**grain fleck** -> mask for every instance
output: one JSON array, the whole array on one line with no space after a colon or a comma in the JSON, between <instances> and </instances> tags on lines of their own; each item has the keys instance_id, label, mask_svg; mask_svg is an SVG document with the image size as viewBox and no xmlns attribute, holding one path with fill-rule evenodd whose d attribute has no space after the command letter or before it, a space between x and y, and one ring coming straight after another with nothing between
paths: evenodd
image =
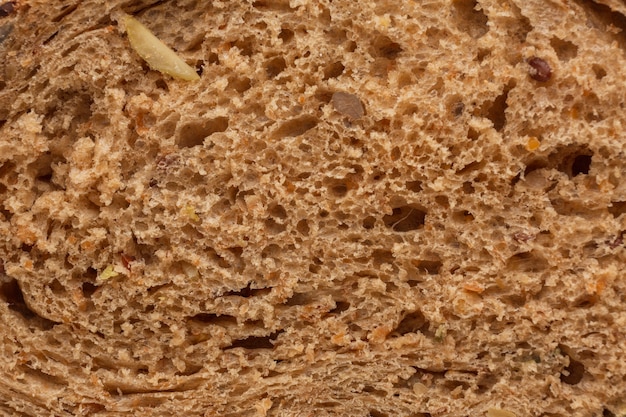
<instances>
[{"instance_id":1,"label":"grain fleck","mask_svg":"<svg viewBox=\"0 0 626 417\"><path fill-rule=\"evenodd\" d=\"M344 92L335 92L332 97L332 103L335 110L343 115L353 119L357 119L361 118L364 114L364 109L362 104L360 100L356 95Z\"/></svg>"},{"instance_id":2,"label":"grain fleck","mask_svg":"<svg viewBox=\"0 0 626 417\"><path fill-rule=\"evenodd\" d=\"M537 57L533 57L528 60L529 67L529 75L535 80L541 82L546 82L550 80L552 74L552 70L550 66L544 59Z\"/></svg>"}]
</instances>

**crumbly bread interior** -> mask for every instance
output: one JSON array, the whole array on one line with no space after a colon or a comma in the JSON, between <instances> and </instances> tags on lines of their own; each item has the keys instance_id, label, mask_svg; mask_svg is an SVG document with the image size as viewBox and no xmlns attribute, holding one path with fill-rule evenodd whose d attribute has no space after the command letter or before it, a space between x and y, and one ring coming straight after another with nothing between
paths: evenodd
<instances>
[{"instance_id":1,"label":"crumbly bread interior","mask_svg":"<svg viewBox=\"0 0 626 417\"><path fill-rule=\"evenodd\" d=\"M626 228L626 73L626 5L618 0L349 0L135 1L22 0L2 9L0 30L0 415L17 416L398 416L603 416L626 416L626 292L624 235ZM124 12L133 15L201 74L199 82L180 81L151 69L130 46L123 27Z\"/></svg>"}]
</instances>

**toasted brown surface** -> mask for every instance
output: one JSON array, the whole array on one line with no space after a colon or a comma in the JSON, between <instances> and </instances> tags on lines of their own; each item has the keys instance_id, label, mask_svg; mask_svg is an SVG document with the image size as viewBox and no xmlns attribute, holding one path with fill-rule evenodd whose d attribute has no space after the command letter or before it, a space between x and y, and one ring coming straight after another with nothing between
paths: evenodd
<instances>
[{"instance_id":1,"label":"toasted brown surface","mask_svg":"<svg viewBox=\"0 0 626 417\"><path fill-rule=\"evenodd\" d=\"M10 416L136 415L235 416L621 416L626 415L626 282L624 275L626 215L626 112L626 6L618 0L292 1L32 1L1 5L0 20L0 414ZM202 75L199 82L184 82L150 69L130 45L123 29L124 12L133 15Z\"/></svg>"}]
</instances>

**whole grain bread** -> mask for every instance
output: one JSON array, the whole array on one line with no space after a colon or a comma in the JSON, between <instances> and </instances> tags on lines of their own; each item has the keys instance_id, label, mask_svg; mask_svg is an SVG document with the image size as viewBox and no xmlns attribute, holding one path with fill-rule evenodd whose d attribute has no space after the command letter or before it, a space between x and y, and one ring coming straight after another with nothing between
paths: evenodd
<instances>
[{"instance_id":1,"label":"whole grain bread","mask_svg":"<svg viewBox=\"0 0 626 417\"><path fill-rule=\"evenodd\" d=\"M255 0L230 1L26 0L0 4L0 414L8 416L447 416L626 416L626 292L624 235L626 228L626 5L620 0ZM186 82L152 69L129 44L122 17L132 15L197 71L201 80Z\"/></svg>"}]
</instances>

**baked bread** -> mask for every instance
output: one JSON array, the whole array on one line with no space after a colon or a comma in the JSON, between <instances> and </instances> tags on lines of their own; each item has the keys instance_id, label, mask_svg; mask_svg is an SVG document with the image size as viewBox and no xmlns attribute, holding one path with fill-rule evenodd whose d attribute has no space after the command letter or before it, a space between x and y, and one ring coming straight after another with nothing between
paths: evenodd
<instances>
[{"instance_id":1,"label":"baked bread","mask_svg":"<svg viewBox=\"0 0 626 417\"><path fill-rule=\"evenodd\" d=\"M518 0L348 1L260 0L232 1L24 0L0 4L0 276L0 414L10 416L440 416L626 416L626 280L624 276L626 215L625 129L626 5L620 0ZM201 76L195 81L181 80L151 68L127 37L126 16L131 14Z\"/></svg>"}]
</instances>

